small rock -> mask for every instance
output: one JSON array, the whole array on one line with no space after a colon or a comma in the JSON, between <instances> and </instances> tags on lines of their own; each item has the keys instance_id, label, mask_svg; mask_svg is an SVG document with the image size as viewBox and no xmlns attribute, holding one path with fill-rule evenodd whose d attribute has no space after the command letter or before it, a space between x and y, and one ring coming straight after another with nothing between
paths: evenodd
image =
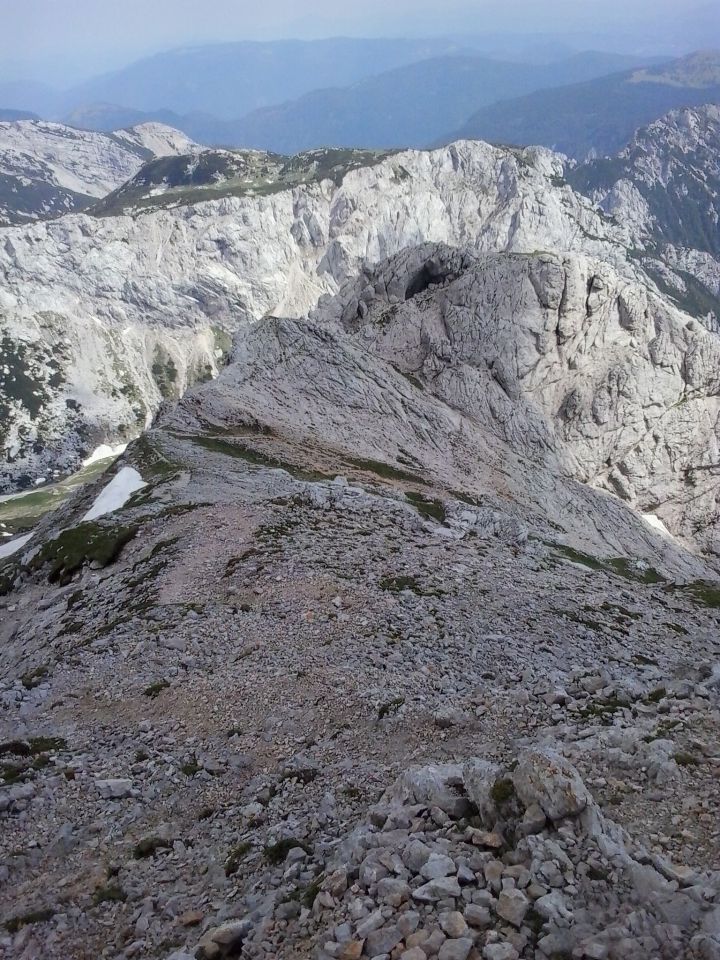
<instances>
[{"instance_id":1,"label":"small rock","mask_svg":"<svg viewBox=\"0 0 720 960\"><path fill-rule=\"evenodd\" d=\"M392 878L384 878L378 882L378 896L379 900L391 906L398 907L410 898L410 888L408 884L398 879Z\"/></svg>"},{"instance_id":2,"label":"small rock","mask_svg":"<svg viewBox=\"0 0 720 960\"><path fill-rule=\"evenodd\" d=\"M438 953L438 960L466 960L473 947L473 940L469 938L461 938L459 939L449 939L444 942Z\"/></svg>"},{"instance_id":3,"label":"small rock","mask_svg":"<svg viewBox=\"0 0 720 960\"><path fill-rule=\"evenodd\" d=\"M461 889L456 877L442 877L431 881L413 891L412 897L421 902L436 902L448 898L455 898L461 896Z\"/></svg>"},{"instance_id":4,"label":"small rock","mask_svg":"<svg viewBox=\"0 0 720 960\"><path fill-rule=\"evenodd\" d=\"M456 874L456 867L454 862L450 857L440 854L432 854L428 860L421 868L420 873L426 880L432 880Z\"/></svg>"},{"instance_id":5,"label":"small rock","mask_svg":"<svg viewBox=\"0 0 720 960\"><path fill-rule=\"evenodd\" d=\"M490 910L487 907L472 903L467 905L464 912L465 921L471 926L480 929L484 929L490 926L492 922Z\"/></svg>"},{"instance_id":6,"label":"small rock","mask_svg":"<svg viewBox=\"0 0 720 960\"><path fill-rule=\"evenodd\" d=\"M502 942L503 943L491 944L485 947L483 953L484 960L518 960L519 954L517 950L510 943Z\"/></svg>"},{"instance_id":7,"label":"small rock","mask_svg":"<svg viewBox=\"0 0 720 960\"><path fill-rule=\"evenodd\" d=\"M397 925L393 924L371 932L366 939L365 948L365 952L371 957L375 957L382 954L388 954L402 941L403 937Z\"/></svg>"},{"instance_id":8,"label":"small rock","mask_svg":"<svg viewBox=\"0 0 720 960\"><path fill-rule=\"evenodd\" d=\"M339 960L359 960L362 954L364 945L364 941L360 940L352 940L342 945L342 949L339 955Z\"/></svg>"},{"instance_id":9,"label":"small rock","mask_svg":"<svg viewBox=\"0 0 720 960\"><path fill-rule=\"evenodd\" d=\"M414 947L404 951L401 955L401 960L427 960L427 954L419 947Z\"/></svg>"},{"instance_id":10,"label":"small rock","mask_svg":"<svg viewBox=\"0 0 720 960\"><path fill-rule=\"evenodd\" d=\"M95 780L95 785L101 795L105 799L122 799L130 796L133 784L131 779L118 778L118 779Z\"/></svg>"},{"instance_id":11,"label":"small rock","mask_svg":"<svg viewBox=\"0 0 720 960\"><path fill-rule=\"evenodd\" d=\"M468 932L468 927L465 919L461 913L457 911L451 911L441 915L439 919L442 930L449 938L455 939L465 937Z\"/></svg>"},{"instance_id":12,"label":"small rock","mask_svg":"<svg viewBox=\"0 0 720 960\"><path fill-rule=\"evenodd\" d=\"M514 889L510 889L501 891L497 904L496 911L499 916L515 926L519 928L522 924L530 905L528 899L520 890Z\"/></svg>"}]
</instances>

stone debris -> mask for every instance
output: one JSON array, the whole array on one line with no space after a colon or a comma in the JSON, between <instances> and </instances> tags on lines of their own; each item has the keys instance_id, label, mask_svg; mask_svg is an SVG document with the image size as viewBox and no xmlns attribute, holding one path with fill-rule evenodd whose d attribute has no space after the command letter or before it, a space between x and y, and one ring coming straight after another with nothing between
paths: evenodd
<instances>
[{"instance_id":1,"label":"stone debris","mask_svg":"<svg viewBox=\"0 0 720 960\"><path fill-rule=\"evenodd\" d=\"M697 481L690 498L680 474L659 452L666 440L690 457L690 419L665 415L661 388L689 376L709 408L717 365L711 333L689 330L673 307L586 259L553 255L486 256L434 246L401 254L321 305L325 321L268 318L237 343L233 366L162 415L119 464L136 469L147 485L113 514L79 525L107 478L85 488L40 523L32 541L0 570L0 955L17 960L80 958L398 960L717 960L720 949L720 630L710 480ZM622 448L631 503L579 481L578 463L600 468ZM632 358L632 390L618 384L606 406L591 394L600 365L615 385L619 340ZM674 539L648 525L631 504L656 483ZM551 373L581 389L560 421L545 418ZM651 315L644 346L632 346L620 303ZM611 426L620 397L630 416L625 439ZM646 418L652 406L666 430L649 443ZM574 342L577 365L557 366Z\"/></svg>"}]
</instances>

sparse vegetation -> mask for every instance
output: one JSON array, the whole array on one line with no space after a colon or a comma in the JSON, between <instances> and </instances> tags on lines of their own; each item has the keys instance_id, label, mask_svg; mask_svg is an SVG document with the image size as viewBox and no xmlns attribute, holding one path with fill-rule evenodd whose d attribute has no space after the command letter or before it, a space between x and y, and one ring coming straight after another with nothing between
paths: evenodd
<instances>
[{"instance_id":1,"label":"sparse vegetation","mask_svg":"<svg viewBox=\"0 0 720 960\"><path fill-rule=\"evenodd\" d=\"M155 682L143 690L143 695L152 699L157 698L161 692L170 687L170 682L164 679Z\"/></svg>"},{"instance_id":2,"label":"sparse vegetation","mask_svg":"<svg viewBox=\"0 0 720 960\"><path fill-rule=\"evenodd\" d=\"M52 908L43 908L10 918L3 923L10 934L15 934L24 927L30 925L49 921L55 915L56 910Z\"/></svg>"},{"instance_id":3,"label":"sparse vegetation","mask_svg":"<svg viewBox=\"0 0 720 960\"><path fill-rule=\"evenodd\" d=\"M490 791L491 798L496 807L500 810L510 802L515 797L515 789L514 784L511 778L498 778L494 783Z\"/></svg>"},{"instance_id":4,"label":"sparse vegetation","mask_svg":"<svg viewBox=\"0 0 720 960\"><path fill-rule=\"evenodd\" d=\"M107 884L96 889L93 895L93 903L97 905L108 902L118 903L123 902L127 899L127 893L117 884Z\"/></svg>"},{"instance_id":5,"label":"sparse vegetation","mask_svg":"<svg viewBox=\"0 0 720 960\"><path fill-rule=\"evenodd\" d=\"M434 520L441 524L446 523L446 511L444 505L440 500L427 497L422 494L412 491L407 491L405 494L406 499L411 502L421 516L427 519Z\"/></svg>"},{"instance_id":6,"label":"sparse vegetation","mask_svg":"<svg viewBox=\"0 0 720 960\"><path fill-rule=\"evenodd\" d=\"M196 757L193 756L191 759L181 764L180 769L183 774L188 777L194 777L202 768L198 762Z\"/></svg>"},{"instance_id":7,"label":"sparse vegetation","mask_svg":"<svg viewBox=\"0 0 720 960\"><path fill-rule=\"evenodd\" d=\"M273 865L277 865L283 863L286 859L288 854L292 849L299 848L309 855L313 852L307 843L301 840L292 838L284 838L274 843L269 844L264 847L264 856L267 862Z\"/></svg>"},{"instance_id":8,"label":"sparse vegetation","mask_svg":"<svg viewBox=\"0 0 720 960\"><path fill-rule=\"evenodd\" d=\"M42 684L48 676L49 671L47 666L41 665L27 672L20 678L23 685L27 690L31 690Z\"/></svg>"},{"instance_id":9,"label":"sparse vegetation","mask_svg":"<svg viewBox=\"0 0 720 960\"><path fill-rule=\"evenodd\" d=\"M63 531L56 538L46 542L30 563L31 569L36 570L48 566L48 581L62 585L70 583L74 575L87 563L94 563L101 567L106 567L116 561L125 546L137 535L138 527L134 525L129 526L86 522Z\"/></svg>"},{"instance_id":10,"label":"sparse vegetation","mask_svg":"<svg viewBox=\"0 0 720 960\"><path fill-rule=\"evenodd\" d=\"M225 864L225 872L226 876L231 876L236 873L248 853L253 847L247 840L237 845L230 853Z\"/></svg>"},{"instance_id":11,"label":"sparse vegetation","mask_svg":"<svg viewBox=\"0 0 720 960\"><path fill-rule=\"evenodd\" d=\"M138 842L133 849L133 858L137 860L150 858L160 851L170 849L171 845L169 841L158 837L148 837Z\"/></svg>"},{"instance_id":12,"label":"sparse vegetation","mask_svg":"<svg viewBox=\"0 0 720 960\"><path fill-rule=\"evenodd\" d=\"M398 697L381 704L378 708L378 720L382 720L389 716L398 712L405 702L405 697Z\"/></svg>"}]
</instances>

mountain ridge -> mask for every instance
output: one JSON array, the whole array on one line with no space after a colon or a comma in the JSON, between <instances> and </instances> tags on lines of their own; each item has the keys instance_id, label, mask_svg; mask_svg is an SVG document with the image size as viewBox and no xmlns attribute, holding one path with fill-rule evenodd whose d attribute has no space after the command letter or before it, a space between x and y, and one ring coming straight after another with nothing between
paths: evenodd
<instances>
[{"instance_id":1,"label":"mountain ridge","mask_svg":"<svg viewBox=\"0 0 720 960\"><path fill-rule=\"evenodd\" d=\"M226 123L210 125L204 137L206 121L187 118L184 123L195 138L209 142L290 154L321 147L388 148L422 148L436 140L451 122L461 123L480 105L533 89L563 85L586 77L604 75L617 67L616 58L600 54L573 57L550 65L534 66L496 60L470 53L455 52L452 56L421 60L358 80L352 86L310 90L301 97L260 109ZM632 58L621 58L627 64Z\"/></svg>"},{"instance_id":2,"label":"mountain ridge","mask_svg":"<svg viewBox=\"0 0 720 960\"><path fill-rule=\"evenodd\" d=\"M446 138L475 137L495 142L518 144L537 143L567 154L580 161L595 156L612 155L625 147L638 128L654 121L673 109L701 106L707 103L720 102L720 53L713 51L708 81L700 86L675 82L675 76L692 75L697 66L696 54L673 62L644 79L636 70L554 90L537 92L524 97L490 106L479 111L462 127ZM707 69L706 56L703 61Z\"/></svg>"},{"instance_id":3,"label":"mountain ridge","mask_svg":"<svg viewBox=\"0 0 720 960\"><path fill-rule=\"evenodd\" d=\"M324 292L333 292L359 265L424 240L450 241L480 250L568 248L602 256L632 277L634 270L616 230L584 200L558 184L562 177L562 160L543 150L505 151L482 144L463 143L433 153L405 152L343 173L337 181L316 175L312 153L307 181L263 186L256 197L245 188L239 196L218 194L217 184L167 206L167 195L149 187L150 206L138 214L132 207L116 216L94 217L77 214L23 228L5 228L0 267L6 277L0 304L9 352L23 351L28 375L41 399L30 403L14 382L6 382L5 449L12 451L11 462L4 465L5 483L24 476L26 485L52 467L71 470L85 454L101 443L116 443L144 427L166 392L176 397L193 378L217 367L218 331L228 336L269 312L298 314L309 309ZM36 378L50 344L65 324L73 343L56 374L60 389ZM197 170L195 158L182 160ZM83 352L94 359L88 369ZM94 383L91 395L82 383Z\"/></svg>"},{"instance_id":4,"label":"mountain ridge","mask_svg":"<svg viewBox=\"0 0 720 960\"><path fill-rule=\"evenodd\" d=\"M61 124L32 120L0 122L0 227L58 216L90 206L131 178L151 157L194 150L194 144L181 132L155 124L145 124L129 131L120 130L107 134L76 130Z\"/></svg>"}]
</instances>

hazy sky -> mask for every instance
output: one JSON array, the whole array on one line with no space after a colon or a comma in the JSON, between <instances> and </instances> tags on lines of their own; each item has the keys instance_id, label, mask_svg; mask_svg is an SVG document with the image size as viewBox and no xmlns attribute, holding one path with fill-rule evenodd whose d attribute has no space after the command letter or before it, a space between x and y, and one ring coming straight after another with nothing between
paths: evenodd
<instances>
[{"instance_id":1,"label":"hazy sky","mask_svg":"<svg viewBox=\"0 0 720 960\"><path fill-rule=\"evenodd\" d=\"M627 32L639 38L642 24L651 32L660 24L668 24L667 35L672 38L676 23L695 19L690 13L702 5L712 8L701 0L344 0L160 0L0 0L0 71L6 76L30 63L35 74L87 73L118 66L137 56L178 45L227 40L350 35L424 35L498 31L587 32L589 46L606 31ZM720 36L708 39L707 46L720 45Z\"/></svg>"}]
</instances>

